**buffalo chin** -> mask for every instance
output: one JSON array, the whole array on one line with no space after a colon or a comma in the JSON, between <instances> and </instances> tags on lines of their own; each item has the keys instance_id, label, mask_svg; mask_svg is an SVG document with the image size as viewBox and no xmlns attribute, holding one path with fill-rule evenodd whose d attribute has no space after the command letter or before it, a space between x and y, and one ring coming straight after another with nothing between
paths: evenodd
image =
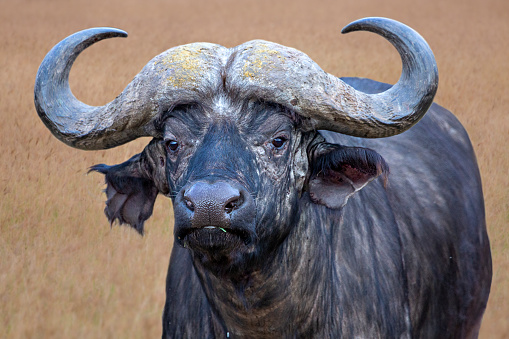
<instances>
[{"instance_id":1,"label":"buffalo chin","mask_svg":"<svg viewBox=\"0 0 509 339\"><path fill-rule=\"evenodd\" d=\"M209 226L190 230L185 230L179 233L177 238L180 245L191 250L195 259L197 259L208 269L218 272L226 270L231 271L242 262L244 255L248 255L252 250L252 236L246 231L234 230L227 228L213 227Z\"/></svg>"}]
</instances>

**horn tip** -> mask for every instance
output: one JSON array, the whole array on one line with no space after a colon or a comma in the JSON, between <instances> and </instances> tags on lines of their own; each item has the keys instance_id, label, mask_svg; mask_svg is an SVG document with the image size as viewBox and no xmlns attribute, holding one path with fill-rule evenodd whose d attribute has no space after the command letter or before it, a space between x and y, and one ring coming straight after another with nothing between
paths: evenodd
<instances>
[{"instance_id":1,"label":"horn tip","mask_svg":"<svg viewBox=\"0 0 509 339\"><path fill-rule=\"evenodd\" d=\"M117 37L121 37L124 38L128 37L128 33L125 31L120 29L114 28L109 28L113 34Z\"/></svg>"},{"instance_id":2,"label":"horn tip","mask_svg":"<svg viewBox=\"0 0 509 339\"><path fill-rule=\"evenodd\" d=\"M97 28L92 28L83 30L82 32L78 32L77 34L79 34L83 32L95 33L94 35L104 36L103 38L117 37L121 37L123 38L128 37L128 33L125 31L117 28L109 27L95 27Z\"/></svg>"},{"instance_id":3,"label":"horn tip","mask_svg":"<svg viewBox=\"0 0 509 339\"><path fill-rule=\"evenodd\" d=\"M362 18L354 21L346 25L341 31L342 34L350 33L350 32L366 30L374 25L381 26L385 23L385 24L393 22L397 22L392 19L381 17L365 17L367 18Z\"/></svg>"}]
</instances>

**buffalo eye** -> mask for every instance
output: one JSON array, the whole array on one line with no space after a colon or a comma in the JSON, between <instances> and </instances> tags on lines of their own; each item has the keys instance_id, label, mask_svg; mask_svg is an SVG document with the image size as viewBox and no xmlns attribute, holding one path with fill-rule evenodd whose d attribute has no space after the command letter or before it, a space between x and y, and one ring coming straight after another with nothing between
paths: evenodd
<instances>
[{"instance_id":1,"label":"buffalo eye","mask_svg":"<svg viewBox=\"0 0 509 339\"><path fill-rule=\"evenodd\" d=\"M274 148L278 149L282 149L284 146L287 140L285 137L277 137L273 139L272 142L271 142L274 147Z\"/></svg>"},{"instance_id":2,"label":"buffalo eye","mask_svg":"<svg viewBox=\"0 0 509 339\"><path fill-rule=\"evenodd\" d=\"M178 141L174 140L168 140L166 143L166 148L171 152L176 152L178 150L179 146L179 145Z\"/></svg>"}]
</instances>

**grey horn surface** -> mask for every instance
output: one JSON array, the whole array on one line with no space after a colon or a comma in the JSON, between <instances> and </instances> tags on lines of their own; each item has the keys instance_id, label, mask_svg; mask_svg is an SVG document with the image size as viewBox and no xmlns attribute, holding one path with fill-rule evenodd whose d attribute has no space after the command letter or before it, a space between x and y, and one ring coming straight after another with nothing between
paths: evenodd
<instances>
[{"instance_id":1,"label":"grey horn surface","mask_svg":"<svg viewBox=\"0 0 509 339\"><path fill-rule=\"evenodd\" d=\"M104 106L89 106L75 98L69 87L69 73L73 63L81 51L96 42L109 37L126 37L126 32L112 28L93 28L79 32L68 37L55 46L44 59L37 74L34 92L37 112L45 124L58 139L71 146L86 150L106 149L118 146L142 136L160 136L155 123L161 112L170 109L178 102L195 102L206 93L217 92L217 87L221 82L221 69L228 49L218 45L206 43L195 43L172 48L158 55L146 64L119 96Z\"/></svg>"},{"instance_id":2,"label":"grey horn surface","mask_svg":"<svg viewBox=\"0 0 509 339\"><path fill-rule=\"evenodd\" d=\"M116 130L119 126L114 125L115 111L112 107L111 103L100 107L89 106L76 99L72 93L69 84L69 74L72 66L78 55L89 46L101 40L114 37L126 37L127 33L121 30L110 28L93 28L78 32L68 37L55 46L46 56L40 66L36 78L34 93L35 105L40 118L58 139L71 146L84 149L98 149L112 147L121 142L122 137L115 136L113 142L98 135L111 134L111 129Z\"/></svg>"},{"instance_id":3,"label":"grey horn surface","mask_svg":"<svg viewBox=\"0 0 509 339\"><path fill-rule=\"evenodd\" d=\"M385 18L366 18L351 23L343 28L342 33L347 33L355 31L369 31L380 35L387 39L398 51L402 60L402 73L398 82L390 89L380 94L370 95L375 101L373 114L375 131L371 132L368 128L366 137L383 137L402 133L420 120L431 106L438 87L438 70L434 56L427 42L413 29L397 21ZM375 130L378 125L382 126L380 134ZM376 118L380 113L380 119Z\"/></svg>"},{"instance_id":4,"label":"grey horn surface","mask_svg":"<svg viewBox=\"0 0 509 339\"><path fill-rule=\"evenodd\" d=\"M343 29L343 33L360 30L375 32L390 41L396 48L401 56L403 64L402 74L397 84L388 90L378 94L367 94L356 90L335 76L325 72L307 55L295 49L264 41L251 41L237 47L235 59L228 67L229 85L246 97L253 96L276 102L290 107L302 116L309 118L308 125L304 128L329 130L359 137L371 138L386 137L404 132L422 118L432 103L438 84L438 73L434 56L426 41L416 31L401 23L387 18L366 18L351 23Z\"/></svg>"}]
</instances>

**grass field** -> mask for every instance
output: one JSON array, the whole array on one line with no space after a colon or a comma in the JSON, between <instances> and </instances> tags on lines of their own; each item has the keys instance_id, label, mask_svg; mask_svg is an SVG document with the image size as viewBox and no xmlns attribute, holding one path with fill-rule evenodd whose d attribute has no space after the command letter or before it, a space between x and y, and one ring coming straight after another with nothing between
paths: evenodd
<instances>
[{"instance_id":1,"label":"grass field","mask_svg":"<svg viewBox=\"0 0 509 339\"><path fill-rule=\"evenodd\" d=\"M130 229L109 226L103 214L102 175L86 174L88 166L98 163L114 164L125 160L142 149L147 140L138 140L113 150L86 152L67 147L52 136L39 119L33 106L33 85L38 66L51 47L66 36L82 29L97 26L114 26L130 32L129 39L112 39L93 46L79 57L71 74L71 86L77 98L91 105L101 105L113 100L151 58L172 46L197 41L215 42L230 47L255 38L270 40L300 49L309 55L328 72L340 76L362 76L388 82L398 81L401 65L397 52L382 38L363 32L340 35L341 27L358 18L369 16L385 16L407 23L423 35L434 51L439 67L440 83L436 101L456 114L468 130L476 150L483 179L488 225L494 261L494 276L491 295L481 331L481 338L509 338L509 106L509 2L505 0L431 0L412 3L401 0L314 1L286 0L165 1L161 0L63 1L0 0L0 134L2 149L0 158L0 338L160 338L166 269L173 241L171 202L159 197L153 216L146 224L146 234L143 238Z\"/></svg>"}]
</instances>

